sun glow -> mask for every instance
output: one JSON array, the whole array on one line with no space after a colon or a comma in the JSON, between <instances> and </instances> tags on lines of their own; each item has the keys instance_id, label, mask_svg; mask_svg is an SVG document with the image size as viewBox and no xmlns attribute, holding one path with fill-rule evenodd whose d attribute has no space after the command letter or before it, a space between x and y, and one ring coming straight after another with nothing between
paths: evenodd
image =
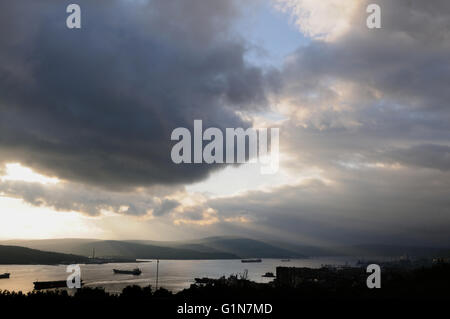
<instances>
[{"instance_id":1,"label":"sun glow","mask_svg":"<svg viewBox=\"0 0 450 319\"><path fill-rule=\"evenodd\" d=\"M85 216L75 212L57 212L50 208L33 206L23 202L21 199L5 197L0 196L0 217L4 222L0 223L0 239L34 239L57 238L78 238L82 237L93 238L103 238L105 234L104 230L95 223L98 218Z\"/></svg>"},{"instance_id":2,"label":"sun glow","mask_svg":"<svg viewBox=\"0 0 450 319\"><path fill-rule=\"evenodd\" d=\"M0 178L2 182L3 181L16 181L35 182L43 184L56 184L61 181L57 178L53 177L49 177L39 174L35 172L31 169L27 167L23 166L19 163L9 163L5 165L6 170L6 174Z\"/></svg>"}]
</instances>

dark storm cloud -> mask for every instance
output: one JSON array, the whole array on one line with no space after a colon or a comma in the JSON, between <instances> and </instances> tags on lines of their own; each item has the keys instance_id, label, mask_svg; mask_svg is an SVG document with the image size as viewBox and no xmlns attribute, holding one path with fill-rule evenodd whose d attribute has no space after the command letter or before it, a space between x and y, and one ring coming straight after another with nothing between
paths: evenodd
<instances>
[{"instance_id":1,"label":"dark storm cloud","mask_svg":"<svg viewBox=\"0 0 450 319\"><path fill-rule=\"evenodd\" d=\"M171 146L170 133L176 127L192 127L194 119L203 119L204 126L225 127L245 127L249 124L236 115L234 111L264 107L265 101L265 88L268 75L260 69L245 63L246 43L230 32L230 25L239 13L233 1L122 1L77 1L82 9L82 30L68 30L65 25L67 1L18 1L0 3L0 158L3 162L18 161L42 173L68 180L118 189L157 184L173 184L190 182L205 178L213 167L197 165L174 165L170 157Z\"/></svg>"}]
</instances>

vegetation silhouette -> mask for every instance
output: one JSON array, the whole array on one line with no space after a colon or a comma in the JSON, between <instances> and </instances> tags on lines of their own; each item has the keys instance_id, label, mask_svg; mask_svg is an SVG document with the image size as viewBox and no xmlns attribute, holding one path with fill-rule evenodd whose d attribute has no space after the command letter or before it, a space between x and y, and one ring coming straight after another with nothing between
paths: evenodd
<instances>
[{"instance_id":1,"label":"vegetation silhouette","mask_svg":"<svg viewBox=\"0 0 450 319\"><path fill-rule=\"evenodd\" d=\"M257 318L284 316L313 309L316 313L331 314L337 312L368 308L373 315L379 311L380 316L389 304L390 313L404 314L410 312L416 313L419 309L429 312L439 304L447 304L450 300L450 264L438 264L433 266L414 269L387 269L383 272L382 289L368 289L365 280L367 274L362 267L358 273L353 272L350 280L334 280L336 270L317 269L315 273L322 278L329 276L333 281L319 280L306 281L294 287L285 286L276 280L269 284L257 283L236 277L232 280L224 278L200 285L194 285L175 294L163 288L154 291L151 287L129 286L124 288L121 294L111 294L100 288L82 288L73 293L63 290L35 291L29 293L0 291L0 307L13 307L18 311L22 310L36 312L43 311L47 314L59 314L63 311L78 311L115 316L122 313L130 314L135 313L159 314L166 318L183 316L177 313L177 309L184 304L193 305L210 305L218 310L209 317L227 317L219 311L222 304L251 303L270 303L273 307L273 312L269 314L258 314Z\"/></svg>"}]
</instances>

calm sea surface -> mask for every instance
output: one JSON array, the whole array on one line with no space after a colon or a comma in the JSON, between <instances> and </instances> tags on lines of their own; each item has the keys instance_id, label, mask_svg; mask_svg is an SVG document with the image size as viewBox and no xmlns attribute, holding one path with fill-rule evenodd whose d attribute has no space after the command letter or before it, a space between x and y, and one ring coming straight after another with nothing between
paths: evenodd
<instances>
[{"instance_id":1,"label":"calm sea surface","mask_svg":"<svg viewBox=\"0 0 450 319\"><path fill-rule=\"evenodd\" d=\"M326 258L292 259L288 262L283 262L279 259L263 259L261 263L243 263L239 260L161 260L159 264L159 286L175 292L189 287L194 281L194 277L203 277L216 278L242 273L248 269L248 279L259 282L268 282L273 279L260 277L267 272L274 272L277 266L320 268L322 264L342 265L347 263L354 264L354 259L333 257ZM96 265L80 265L84 286L91 287L103 287L107 292L118 293L125 287L129 285L151 286L155 288L156 278L156 261L136 263L116 263ZM50 266L46 265L0 265L0 274L7 272L11 273L11 279L0 279L0 290L19 291L28 292L33 290L33 281L67 280L66 265ZM142 270L141 276L114 274L112 269L132 269L137 267Z\"/></svg>"}]
</instances>

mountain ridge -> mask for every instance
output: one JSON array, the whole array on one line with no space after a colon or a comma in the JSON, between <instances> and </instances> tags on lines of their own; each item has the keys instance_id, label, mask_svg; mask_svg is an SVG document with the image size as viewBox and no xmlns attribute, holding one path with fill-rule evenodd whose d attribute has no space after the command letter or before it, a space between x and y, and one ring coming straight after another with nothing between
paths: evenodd
<instances>
[{"instance_id":1,"label":"mountain ridge","mask_svg":"<svg viewBox=\"0 0 450 319\"><path fill-rule=\"evenodd\" d=\"M242 238L215 237L204 239L180 242L165 242L138 240L100 240L78 239L28 240L14 240L1 242L6 244L51 251L62 253L70 253L85 256L92 256L95 248L95 257L114 257L144 259L228 259L255 258L278 258L305 257L298 253L274 246L264 242L251 239Z\"/></svg>"},{"instance_id":2,"label":"mountain ridge","mask_svg":"<svg viewBox=\"0 0 450 319\"><path fill-rule=\"evenodd\" d=\"M308 256L320 257L329 256L378 257L376 256L397 257L404 255L419 257L430 257L448 255L450 250L441 248L377 244L372 244L321 246L300 245L280 242L268 242L247 238L228 236L216 236L211 237L182 241L129 240L114 240L84 239L78 238L27 240L14 240L0 241L0 244L20 246L35 249L60 253L80 255L86 257L91 257L94 249L96 257L147 259L228 259L257 258L302 258Z\"/></svg>"},{"instance_id":3,"label":"mountain ridge","mask_svg":"<svg viewBox=\"0 0 450 319\"><path fill-rule=\"evenodd\" d=\"M67 254L45 251L33 249L25 247L16 246L0 245L0 264L69 264L82 263L86 262L90 259L88 257L71 254Z\"/></svg>"}]
</instances>

